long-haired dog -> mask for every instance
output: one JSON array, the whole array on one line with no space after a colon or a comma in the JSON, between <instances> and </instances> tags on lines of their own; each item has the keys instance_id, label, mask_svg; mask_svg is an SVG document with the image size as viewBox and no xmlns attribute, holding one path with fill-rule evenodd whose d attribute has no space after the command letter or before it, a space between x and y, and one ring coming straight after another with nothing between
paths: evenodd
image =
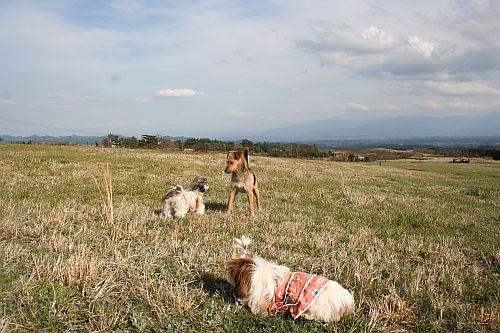
<instances>
[{"instance_id":1,"label":"long-haired dog","mask_svg":"<svg viewBox=\"0 0 500 333\"><path fill-rule=\"evenodd\" d=\"M275 314L279 312L289 312L294 319L301 317L312 320L320 320L326 322L337 321L343 316L354 312L354 299L351 293L336 282L320 276L299 272L291 272L289 268L267 260L253 253L249 248L251 241L247 236L233 239L234 250L227 264L226 276L228 281L234 288L235 296L242 305L249 307L253 314Z\"/></svg>"},{"instance_id":2,"label":"long-haired dog","mask_svg":"<svg viewBox=\"0 0 500 333\"><path fill-rule=\"evenodd\" d=\"M193 179L187 190L184 190L182 186L176 185L166 191L163 197L164 206L163 207L162 214L168 218L184 217L189 213L194 212L198 214L203 215L205 211L205 207L203 199L203 194L209 187L207 179L204 177L198 176Z\"/></svg>"},{"instance_id":3,"label":"long-haired dog","mask_svg":"<svg viewBox=\"0 0 500 333\"><path fill-rule=\"evenodd\" d=\"M227 210L227 214L231 214L236 194L240 192L247 194L249 211L251 216L255 216L254 203L254 195L257 209L260 209L260 196L257 184L256 176L249 166L249 152L247 148L243 151L230 151L227 153L225 173L231 174L231 189L228 201Z\"/></svg>"}]
</instances>

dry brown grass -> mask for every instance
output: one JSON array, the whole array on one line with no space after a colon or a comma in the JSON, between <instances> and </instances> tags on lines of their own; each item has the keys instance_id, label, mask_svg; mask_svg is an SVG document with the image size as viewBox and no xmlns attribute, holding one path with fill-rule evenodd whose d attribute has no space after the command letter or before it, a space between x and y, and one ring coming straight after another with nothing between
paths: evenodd
<instances>
[{"instance_id":1,"label":"dry brown grass","mask_svg":"<svg viewBox=\"0 0 500 333\"><path fill-rule=\"evenodd\" d=\"M246 200L238 196L233 216L224 213L230 179L223 172L225 154L166 153L74 147L39 147L0 145L0 301L0 333L11 331L243 331L325 331L338 332L361 331L498 331L499 295L499 187L500 165L475 166L472 170L446 164L425 163L425 171L406 170L406 165L395 162L381 167L365 164L255 157L251 161L262 188L262 211L253 219L246 215ZM327 275L354 291L357 308L356 314L336 324L327 325L278 317L255 317L235 303L224 277L224 264L229 254L232 238L245 233L253 238L255 250L265 257L284 263L294 269ZM178 220L165 220L155 215L164 189L172 183L187 183L197 174L208 176L210 188L206 196L207 214Z\"/></svg>"}]
</instances>

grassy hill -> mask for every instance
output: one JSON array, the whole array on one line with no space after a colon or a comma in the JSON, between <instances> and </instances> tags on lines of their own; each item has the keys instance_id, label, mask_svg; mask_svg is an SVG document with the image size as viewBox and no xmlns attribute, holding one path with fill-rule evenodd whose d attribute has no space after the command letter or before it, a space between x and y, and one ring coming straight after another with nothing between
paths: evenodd
<instances>
[{"instance_id":1,"label":"grassy hill","mask_svg":"<svg viewBox=\"0 0 500 333\"><path fill-rule=\"evenodd\" d=\"M260 182L263 209L254 219L247 217L245 195L238 195L234 215L226 216L224 212L228 192L229 176L224 174L225 154L167 153L136 150L18 145L0 145L0 331L53 331L260 332L403 332L488 332L499 331L500 289L500 163L472 160L470 164L450 164L443 160L427 161L399 160L376 164L254 157L250 162ZM264 257L287 265L293 269L322 274L338 281L354 293L357 310L355 315L329 325L279 316L259 318L235 303L230 286L225 281L225 262L230 253L232 237L245 234L254 239L254 249ZM160 209L163 191L173 183L187 184L197 174L208 176L210 188L205 196L207 215L167 221L155 215L153 210Z\"/></svg>"}]
</instances>

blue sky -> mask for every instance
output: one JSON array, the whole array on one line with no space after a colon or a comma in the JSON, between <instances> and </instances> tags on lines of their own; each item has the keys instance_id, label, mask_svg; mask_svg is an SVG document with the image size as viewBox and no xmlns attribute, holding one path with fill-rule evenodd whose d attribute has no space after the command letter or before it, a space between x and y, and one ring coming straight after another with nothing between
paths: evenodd
<instances>
[{"instance_id":1,"label":"blue sky","mask_svg":"<svg viewBox=\"0 0 500 333\"><path fill-rule=\"evenodd\" d=\"M114 132L125 135L153 134L202 136L219 135L229 132L276 128L313 120L336 118L361 119L411 115L440 116L463 115L472 116L498 112L500 103L500 1L398 1L283 1L141 1L135 0L117 1L0 1L0 134L47 134L58 135Z\"/></svg>"}]
</instances>

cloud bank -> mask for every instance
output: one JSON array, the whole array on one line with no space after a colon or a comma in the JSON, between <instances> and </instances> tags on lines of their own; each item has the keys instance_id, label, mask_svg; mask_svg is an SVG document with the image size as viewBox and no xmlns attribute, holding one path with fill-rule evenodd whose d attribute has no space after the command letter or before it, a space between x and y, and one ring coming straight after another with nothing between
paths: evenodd
<instances>
[{"instance_id":1,"label":"cloud bank","mask_svg":"<svg viewBox=\"0 0 500 333\"><path fill-rule=\"evenodd\" d=\"M333 117L367 117L423 114L440 116L488 113L500 109L500 1L439 0L414 2L396 1L373 4L372 0L352 0L348 5L330 0L306 1L177 1L162 2L145 0L118 1L0 1L0 62L2 69L0 84L0 115L30 119L39 124L59 123L68 128L100 126L104 130L136 135L147 132L184 135L209 129L213 132L224 130L226 117L230 116L234 127L274 128ZM144 115L156 121L140 123ZM27 130L13 124L6 129Z\"/></svg>"}]
</instances>

